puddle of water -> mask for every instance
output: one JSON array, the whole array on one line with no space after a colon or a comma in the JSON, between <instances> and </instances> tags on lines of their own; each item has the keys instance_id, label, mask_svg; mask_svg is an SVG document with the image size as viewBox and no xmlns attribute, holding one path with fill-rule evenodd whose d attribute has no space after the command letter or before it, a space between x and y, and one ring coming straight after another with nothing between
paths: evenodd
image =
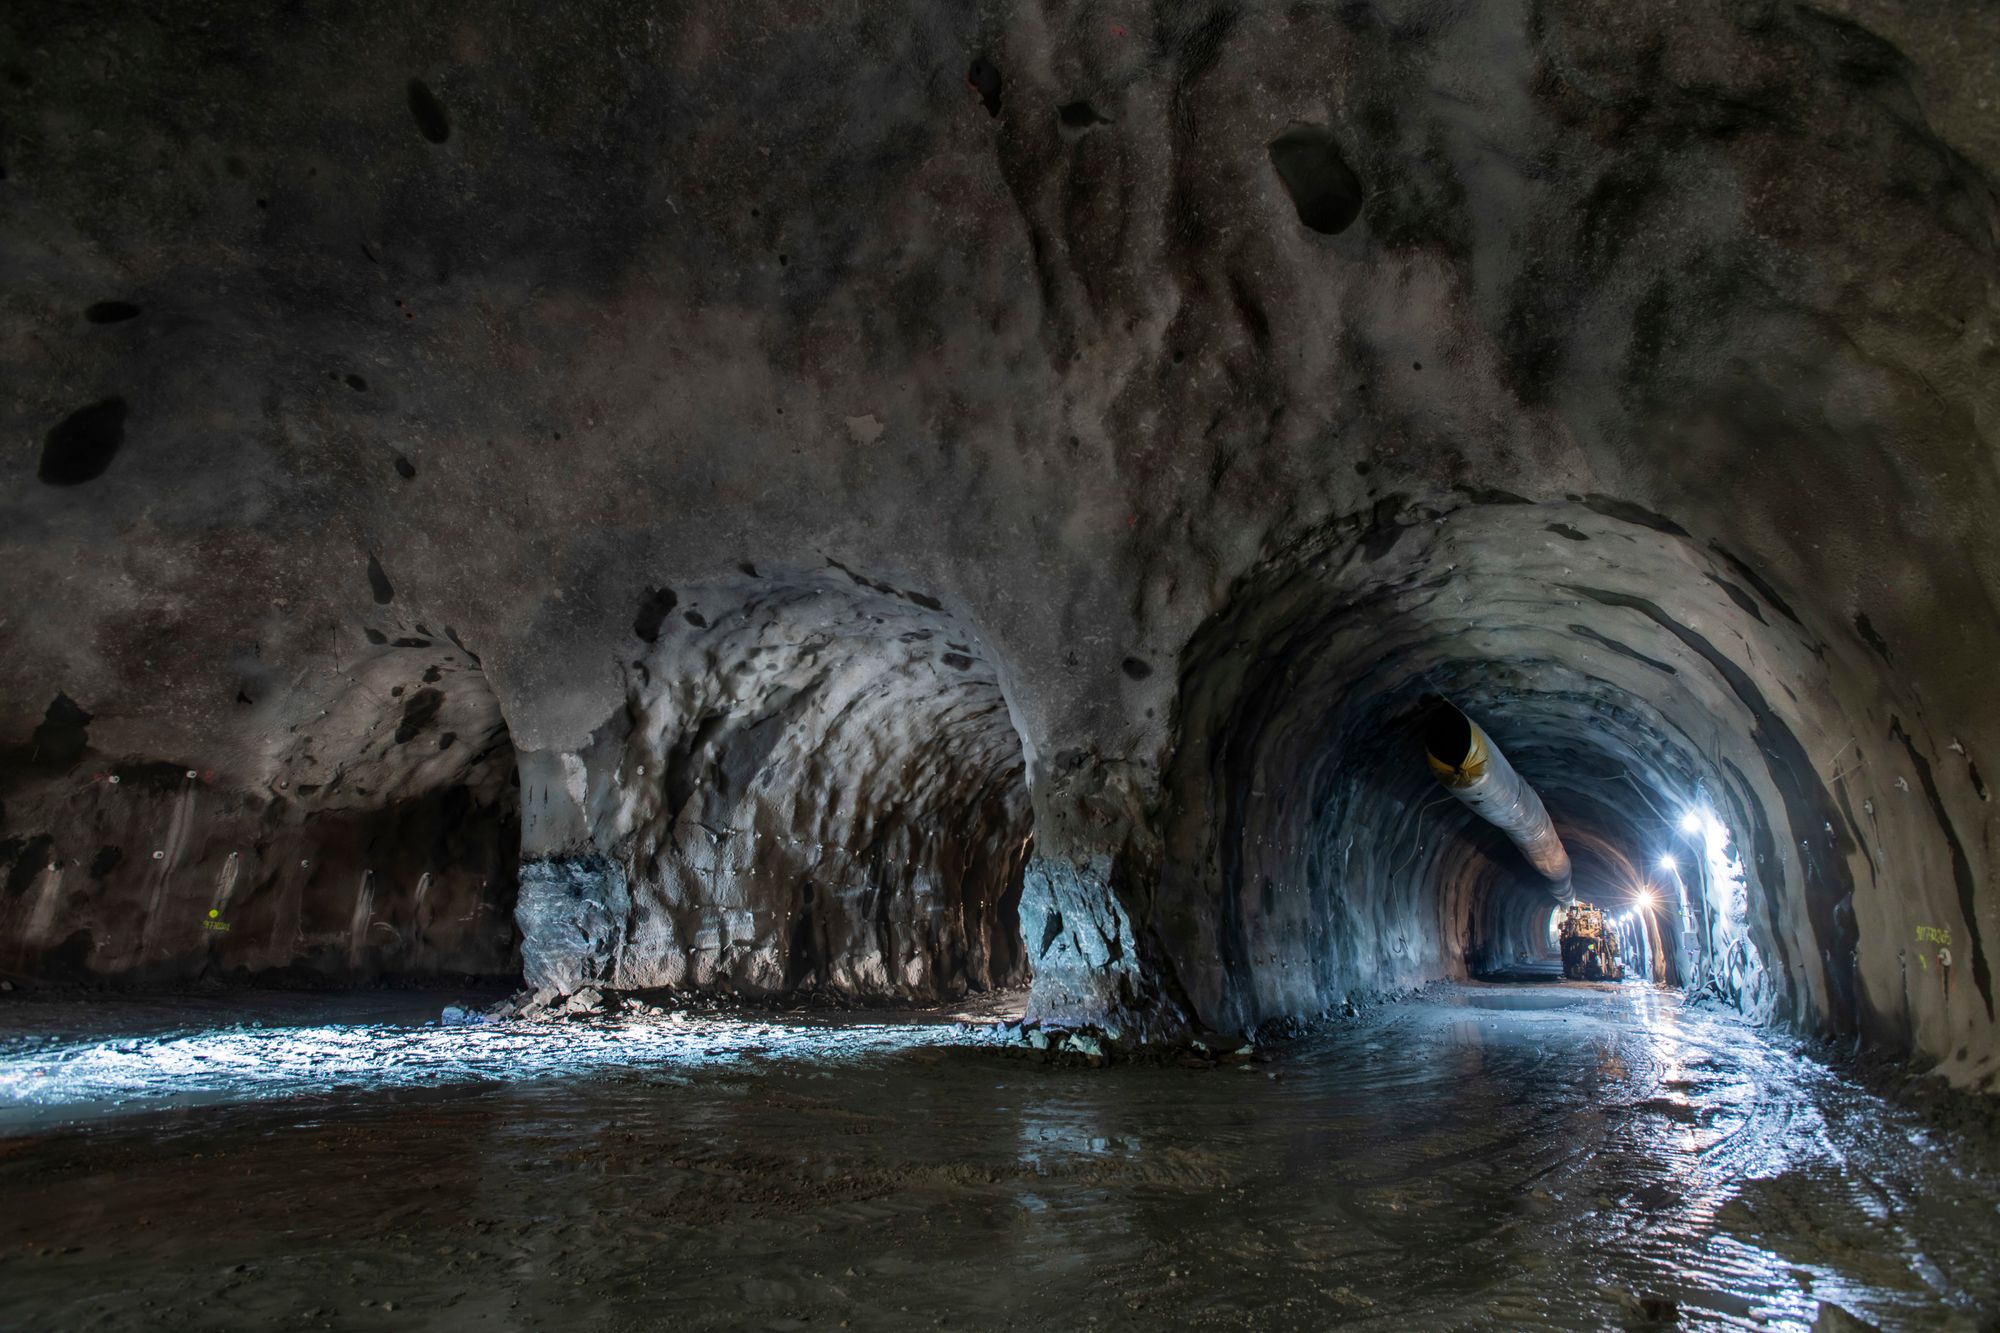
<instances>
[{"instance_id":1,"label":"puddle of water","mask_svg":"<svg viewBox=\"0 0 2000 1333\"><path fill-rule=\"evenodd\" d=\"M304 1004L263 1028L93 1031L81 1016L66 1037L0 1037L0 1076L17 1128L0 1142L0 1279L10 1320L28 1328L178 1323L244 1329L299 1322L396 1327L956 1327L1611 1328L1677 1311L1685 1327L1808 1327L1825 1299L1888 1327L1971 1327L2000 1301L2000 1189L1901 1114L1723 1017L1693 1013L1645 988L1521 987L1522 1003L1495 1007L1484 987L1444 991L1241 1068L1051 1068L948 1025L888 1021L798 1022L744 1018L439 1029L388 1011L369 1021ZM58 1071L24 1085L30 1058Z\"/></svg>"},{"instance_id":2,"label":"puddle of water","mask_svg":"<svg viewBox=\"0 0 2000 1333\"><path fill-rule=\"evenodd\" d=\"M1547 1010L1570 1008L1584 1002L1585 994L1554 986L1525 987L1504 985L1483 985L1475 987L1468 986L1451 998L1470 1007L1514 1011Z\"/></svg>"}]
</instances>

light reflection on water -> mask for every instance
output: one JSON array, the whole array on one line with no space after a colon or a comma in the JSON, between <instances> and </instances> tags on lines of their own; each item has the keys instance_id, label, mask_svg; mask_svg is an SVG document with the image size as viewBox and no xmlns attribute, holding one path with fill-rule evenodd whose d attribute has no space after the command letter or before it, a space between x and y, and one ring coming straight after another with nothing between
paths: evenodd
<instances>
[{"instance_id":1,"label":"light reflection on water","mask_svg":"<svg viewBox=\"0 0 2000 1333\"><path fill-rule=\"evenodd\" d=\"M1672 994L1631 986L1451 987L1243 1068L1052 1069L940 1024L775 1022L744 1018L437 1029L388 1014L345 1025L289 1013L283 1027L6 1038L0 1060L10 1114L64 1118L206 1098L244 1104L178 1115L168 1142L159 1116L112 1115L0 1159L0 1175L20 1236L87 1247L5 1278L27 1326L66 1326L81 1309L119 1322L191 1262L171 1235L119 1234L113 1269L89 1264L106 1222L188 1206L219 1158L244 1182L228 1216L203 1215L203 1264L269 1264L227 1319L204 1305L201 1323L249 1328L298 1314L299 1293L368 1273L368 1289L452 1327L914 1324L1404 1328L1621 1326L1674 1303L1684 1326L1806 1327L1825 1299L1890 1327L1961 1327L2000 1297L1995 1181L1963 1169L1902 1115L1727 1018L1683 1008ZM83 1210L76 1180L98 1181Z\"/></svg>"},{"instance_id":2,"label":"light reflection on water","mask_svg":"<svg viewBox=\"0 0 2000 1333\"><path fill-rule=\"evenodd\" d=\"M19 1007L6 1015L12 1030L0 1036L0 1133L159 1109L474 1083L573 1078L631 1067L693 1071L726 1067L757 1059L801 1061L822 1067L913 1048L987 1040L986 1034L936 1022L795 1018L781 1022L734 1016L615 1018L573 1022L442 1023L415 1015L406 999L391 1018L369 1011L384 1007L380 999L335 997L280 1003L263 1017L226 1026L199 1026L177 1011L188 1002L155 1001L120 1012L115 1001L102 1012L54 1015L56 1031L30 1031L47 1006ZM306 1022L306 1014L327 1008L359 1010L346 1022ZM419 1000L425 1013L439 1012L439 1002ZM78 1030L60 1031L63 1018Z\"/></svg>"}]
</instances>

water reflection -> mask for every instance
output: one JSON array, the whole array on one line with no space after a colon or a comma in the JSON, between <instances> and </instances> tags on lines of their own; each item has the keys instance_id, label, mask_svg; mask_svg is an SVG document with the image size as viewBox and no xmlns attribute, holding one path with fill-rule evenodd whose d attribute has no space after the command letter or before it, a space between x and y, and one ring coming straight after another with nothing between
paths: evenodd
<instances>
[{"instance_id":1,"label":"water reflection","mask_svg":"<svg viewBox=\"0 0 2000 1333\"><path fill-rule=\"evenodd\" d=\"M37 1015L31 1010L10 1013L17 1030L0 1037L0 1132L158 1109L473 1083L568 1079L636 1068L695 1070L729 1067L760 1059L802 1061L821 1068L919 1047L987 1041L987 1035L943 1024L807 1018L778 1022L726 1016L603 1019L584 1023L441 1023L407 1014L397 1021L357 1015L353 1021L308 1023L287 1010L223 1027L186 1024L133 1031L134 1023L117 1024L116 1005L106 1006L121 1032L42 1033L20 1030ZM346 998L321 999L320 1008L352 1005Z\"/></svg>"},{"instance_id":2,"label":"water reflection","mask_svg":"<svg viewBox=\"0 0 2000 1333\"><path fill-rule=\"evenodd\" d=\"M106 1322L255 1328L296 1319L324 1301L394 1300L406 1322L489 1327L934 1325L1604 1328L1677 1314L1685 1326L1809 1325L1824 1299L1887 1326L1920 1326L1994 1307L2000 1284L1991 1242L2000 1190L1899 1114L1729 1018L1683 1009L1674 994L1628 985L1451 988L1240 1068L1050 1068L943 1025L724 1022L559 1025L544 1031L426 1029L409 1021L312 1022L295 1012L283 1027L9 1038L0 1074L19 1081L29 1060L62 1071L33 1112L72 1115L187 1079L234 1104L175 1118L120 1114L63 1137L5 1140L0 1245L42 1257L8 1271L9 1316L29 1328ZM232 1273L208 1291L187 1274Z\"/></svg>"}]
</instances>

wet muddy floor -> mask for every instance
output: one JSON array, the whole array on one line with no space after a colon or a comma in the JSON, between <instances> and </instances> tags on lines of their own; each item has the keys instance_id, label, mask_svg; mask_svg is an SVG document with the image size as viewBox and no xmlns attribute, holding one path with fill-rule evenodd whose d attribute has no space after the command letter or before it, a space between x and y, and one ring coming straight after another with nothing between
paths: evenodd
<instances>
[{"instance_id":1,"label":"wet muddy floor","mask_svg":"<svg viewBox=\"0 0 2000 1333\"><path fill-rule=\"evenodd\" d=\"M14 1002L0 1013L0 1322L7 1328L653 1329L658 1328L1412 1328L1803 1327L1832 1306L1882 1328L1993 1328L2000 1305L2000 1183L1964 1145L1734 1021L1643 985L1446 985L1240 1067L1053 1068L976 1030L933 1022L659 1018L424 1028L440 996L256 997L112 1006Z\"/></svg>"}]
</instances>

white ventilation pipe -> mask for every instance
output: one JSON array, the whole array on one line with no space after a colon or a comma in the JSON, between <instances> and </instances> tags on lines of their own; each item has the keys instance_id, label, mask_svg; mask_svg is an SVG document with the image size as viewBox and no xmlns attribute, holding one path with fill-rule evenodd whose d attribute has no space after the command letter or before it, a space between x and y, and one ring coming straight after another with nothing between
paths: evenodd
<instances>
[{"instance_id":1,"label":"white ventilation pipe","mask_svg":"<svg viewBox=\"0 0 2000 1333\"><path fill-rule=\"evenodd\" d=\"M1562 903L1574 901L1570 860L1540 798L1478 725L1448 702L1436 700L1424 721L1425 756L1435 776L1459 801L1507 835L1534 869L1549 881L1550 892Z\"/></svg>"}]
</instances>

